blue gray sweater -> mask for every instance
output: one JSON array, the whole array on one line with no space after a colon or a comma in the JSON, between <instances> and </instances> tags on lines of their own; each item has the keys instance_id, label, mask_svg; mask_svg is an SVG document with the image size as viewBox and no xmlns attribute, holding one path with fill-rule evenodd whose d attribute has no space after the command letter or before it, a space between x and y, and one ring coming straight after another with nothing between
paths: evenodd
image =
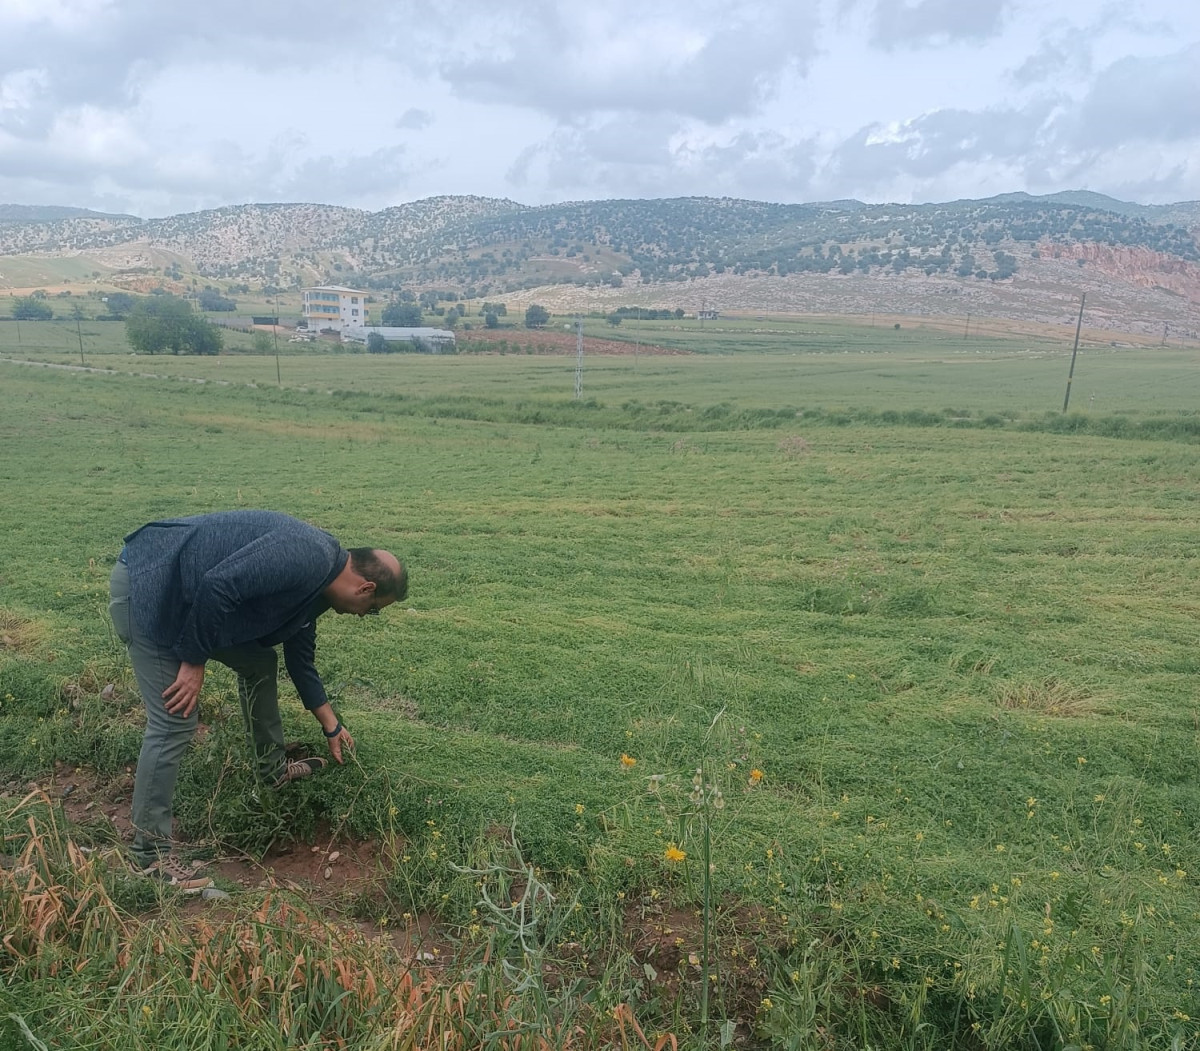
<instances>
[{"instance_id":1,"label":"blue gray sweater","mask_svg":"<svg viewBox=\"0 0 1200 1051\"><path fill-rule=\"evenodd\" d=\"M283 513L263 511L230 511L149 523L126 537L124 557L129 567L131 611L138 629L181 661L199 665L220 649L256 642L268 646L282 643L286 668L306 708L315 709L327 703L326 692L315 667L316 619L331 607L321 592L343 570L349 556L333 536Z\"/></svg>"}]
</instances>

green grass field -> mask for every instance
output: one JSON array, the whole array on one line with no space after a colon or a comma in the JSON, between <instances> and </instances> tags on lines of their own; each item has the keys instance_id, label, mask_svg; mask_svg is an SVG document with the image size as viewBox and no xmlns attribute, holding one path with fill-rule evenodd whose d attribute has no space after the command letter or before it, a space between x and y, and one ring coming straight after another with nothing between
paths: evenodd
<instances>
[{"instance_id":1,"label":"green grass field","mask_svg":"<svg viewBox=\"0 0 1200 1051\"><path fill-rule=\"evenodd\" d=\"M594 1014L575 1046L612 1046L613 1007L628 1002L647 1032L677 1032L683 1045L819 1048L1196 1048L1200 899L1197 498L1196 351L1094 349L1080 356L1069 418L1061 409L1069 346L922 341L905 332L852 348L864 327L842 326L839 337L691 356L587 359L582 403L573 401L573 357L290 355L273 357L137 358L92 346L100 372L54 370L0 361L6 411L0 419L0 637L0 766L14 782L2 806L11 856L30 840L21 787L59 761L117 772L137 756L139 715L123 656L105 621L107 574L125 533L150 519L244 506L288 510L351 543L389 546L410 564L411 600L372 622L323 621L318 662L359 745L356 764L277 798L254 800L231 678L211 675L202 716L213 728L184 766L176 815L189 840L254 852L283 837L331 827L397 845L382 899L345 905L374 923L428 911L471 946L512 931L513 914L488 918L479 893L513 855L503 829L564 905L539 927L539 951L583 984L545 991L539 1017L562 1035L569 988ZM0 1048L6 1001L42 1040L65 1046L86 1012L62 992L74 981L34 958L0 950ZM89 1046L159 1046L160 1004L102 992ZM675 956L629 938L659 914L681 917ZM700 966L706 849L711 852L711 1003ZM265 1022L241 1046L294 1046L328 1032L315 1022L287 1045ZM78 348L24 345L23 357L78 364ZM291 730L316 744L315 724L290 700ZM137 894L114 876L109 891L134 909ZM350 1027L348 1047L385 1045ZM689 798L696 768L703 769L702 801ZM219 1009L196 991L198 1013Z\"/></svg>"}]
</instances>

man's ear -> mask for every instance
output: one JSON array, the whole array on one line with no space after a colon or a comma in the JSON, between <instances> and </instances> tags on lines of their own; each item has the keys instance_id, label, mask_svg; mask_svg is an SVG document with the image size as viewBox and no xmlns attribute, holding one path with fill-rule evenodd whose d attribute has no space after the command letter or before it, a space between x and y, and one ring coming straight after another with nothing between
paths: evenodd
<instances>
[{"instance_id":1,"label":"man's ear","mask_svg":"<svg viewBox=\"0 0 1200 1051\"><path fill-rule=\"evenodd\" d=\"M358 594L373 594L375 591L377 586L375 582L370 580L364 580L358 587L356 590Z\"/></svg>"}]
</instances>

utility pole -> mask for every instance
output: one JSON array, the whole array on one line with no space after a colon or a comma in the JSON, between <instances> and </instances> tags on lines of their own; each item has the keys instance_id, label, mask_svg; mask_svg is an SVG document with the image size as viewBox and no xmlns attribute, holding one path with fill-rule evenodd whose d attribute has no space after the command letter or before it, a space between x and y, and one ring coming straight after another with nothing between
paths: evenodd
<instances>
[{"instance_id":1,"label":"utility pole","mask_svg":"<svg viewBox=\"0 0 1200 1051\"><path fill-rule=\"evenodd\" d=\"M966 321L964 333L964 340L969 339L970 325L970 313L968 312L966 317Z\"/></svg>"},{"instance_id":2,"label":"utility pole","mask_svg":"<svg viewBox=\"0 0 1200 1051\"><path fill-rule=\"evenodd\" d=\"M582 317L577 315L576 322L577 346L574 393L574 400L581 400L582 396L583 362L584 351Z\"/></svg>"},{"instance_id":3,"label":"utility pole","mask_svg":"<svg viewBox=\"0 0 1200 1051\"><path fill-rule=\"evenodd\" d=\"M85 365L83 344L81 330L81 321L82 309L76 308L75 318L77 325L77 334L80 354L81 366Z\"/></svg>"},{"instance_id":4,"label":"utility pole","mask_svg":"<svg viewBox=\"0 0 1200 1051\"><path fill-rule=\"evenodd\" d=\"M634 356L635 370L638 363L638 359L640 339L640 305L637 308L637 322L635 328L635 351Z\"/></svg>"},{"instance_id":5,"label":"utility pole","mask_svg":"<svg viewBox=\"0 0 1200 1051\"><path fill-rule=\"evenodd\" d=\"M1067 412L1071 391L1071 387L1078 349L1085 297L1086 293L1081 293L1081 299L1074 344L1063 407L1063 414Z\"/></svg>"},{"instance_id":6,"label":"utility pole","mask_svg":"<svg viewBox=\"0 0 1200 1051\"><path fill-rule=\"evenodd\" d=\"M1168 329L1168 323L1164 322L1164 325L1162 339L1160 345L1165 347L1167 339Z\"/></svg>"},{"instance_id":7,"label":"utility pole","mask_svg":"<svg viewBox=\"0 0 1200 1051\"><path fill-rule=\"evenodd\" d=\"M278 342L279 307L278 302L278 291L276 286L274 302L276 313L274 319L273 330L275 361L277 369L277 386L282 387L279 355Z\"/></svg>"}]
</instances>

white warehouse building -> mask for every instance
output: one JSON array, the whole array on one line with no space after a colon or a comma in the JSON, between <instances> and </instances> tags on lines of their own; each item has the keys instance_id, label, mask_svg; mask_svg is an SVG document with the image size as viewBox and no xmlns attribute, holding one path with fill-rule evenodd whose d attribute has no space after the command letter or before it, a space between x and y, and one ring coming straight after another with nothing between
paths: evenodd
<instances>
[{"instance_id":1,"label":"white warehouse building","mask_svg":"<svg viewBox=\"0 0 1200 1051\"><path fill-rule=\"evenodd\" d=\"M342 343L351 342L365 344L371 334L377 334L389 342L411 342L428 347L431 352L437 353L446 348L453 348L456 344L455 333L450 330L427 327L400 327L368 326L360 328L349 326L342 330Z\"/></svg>"}]
</instances>

